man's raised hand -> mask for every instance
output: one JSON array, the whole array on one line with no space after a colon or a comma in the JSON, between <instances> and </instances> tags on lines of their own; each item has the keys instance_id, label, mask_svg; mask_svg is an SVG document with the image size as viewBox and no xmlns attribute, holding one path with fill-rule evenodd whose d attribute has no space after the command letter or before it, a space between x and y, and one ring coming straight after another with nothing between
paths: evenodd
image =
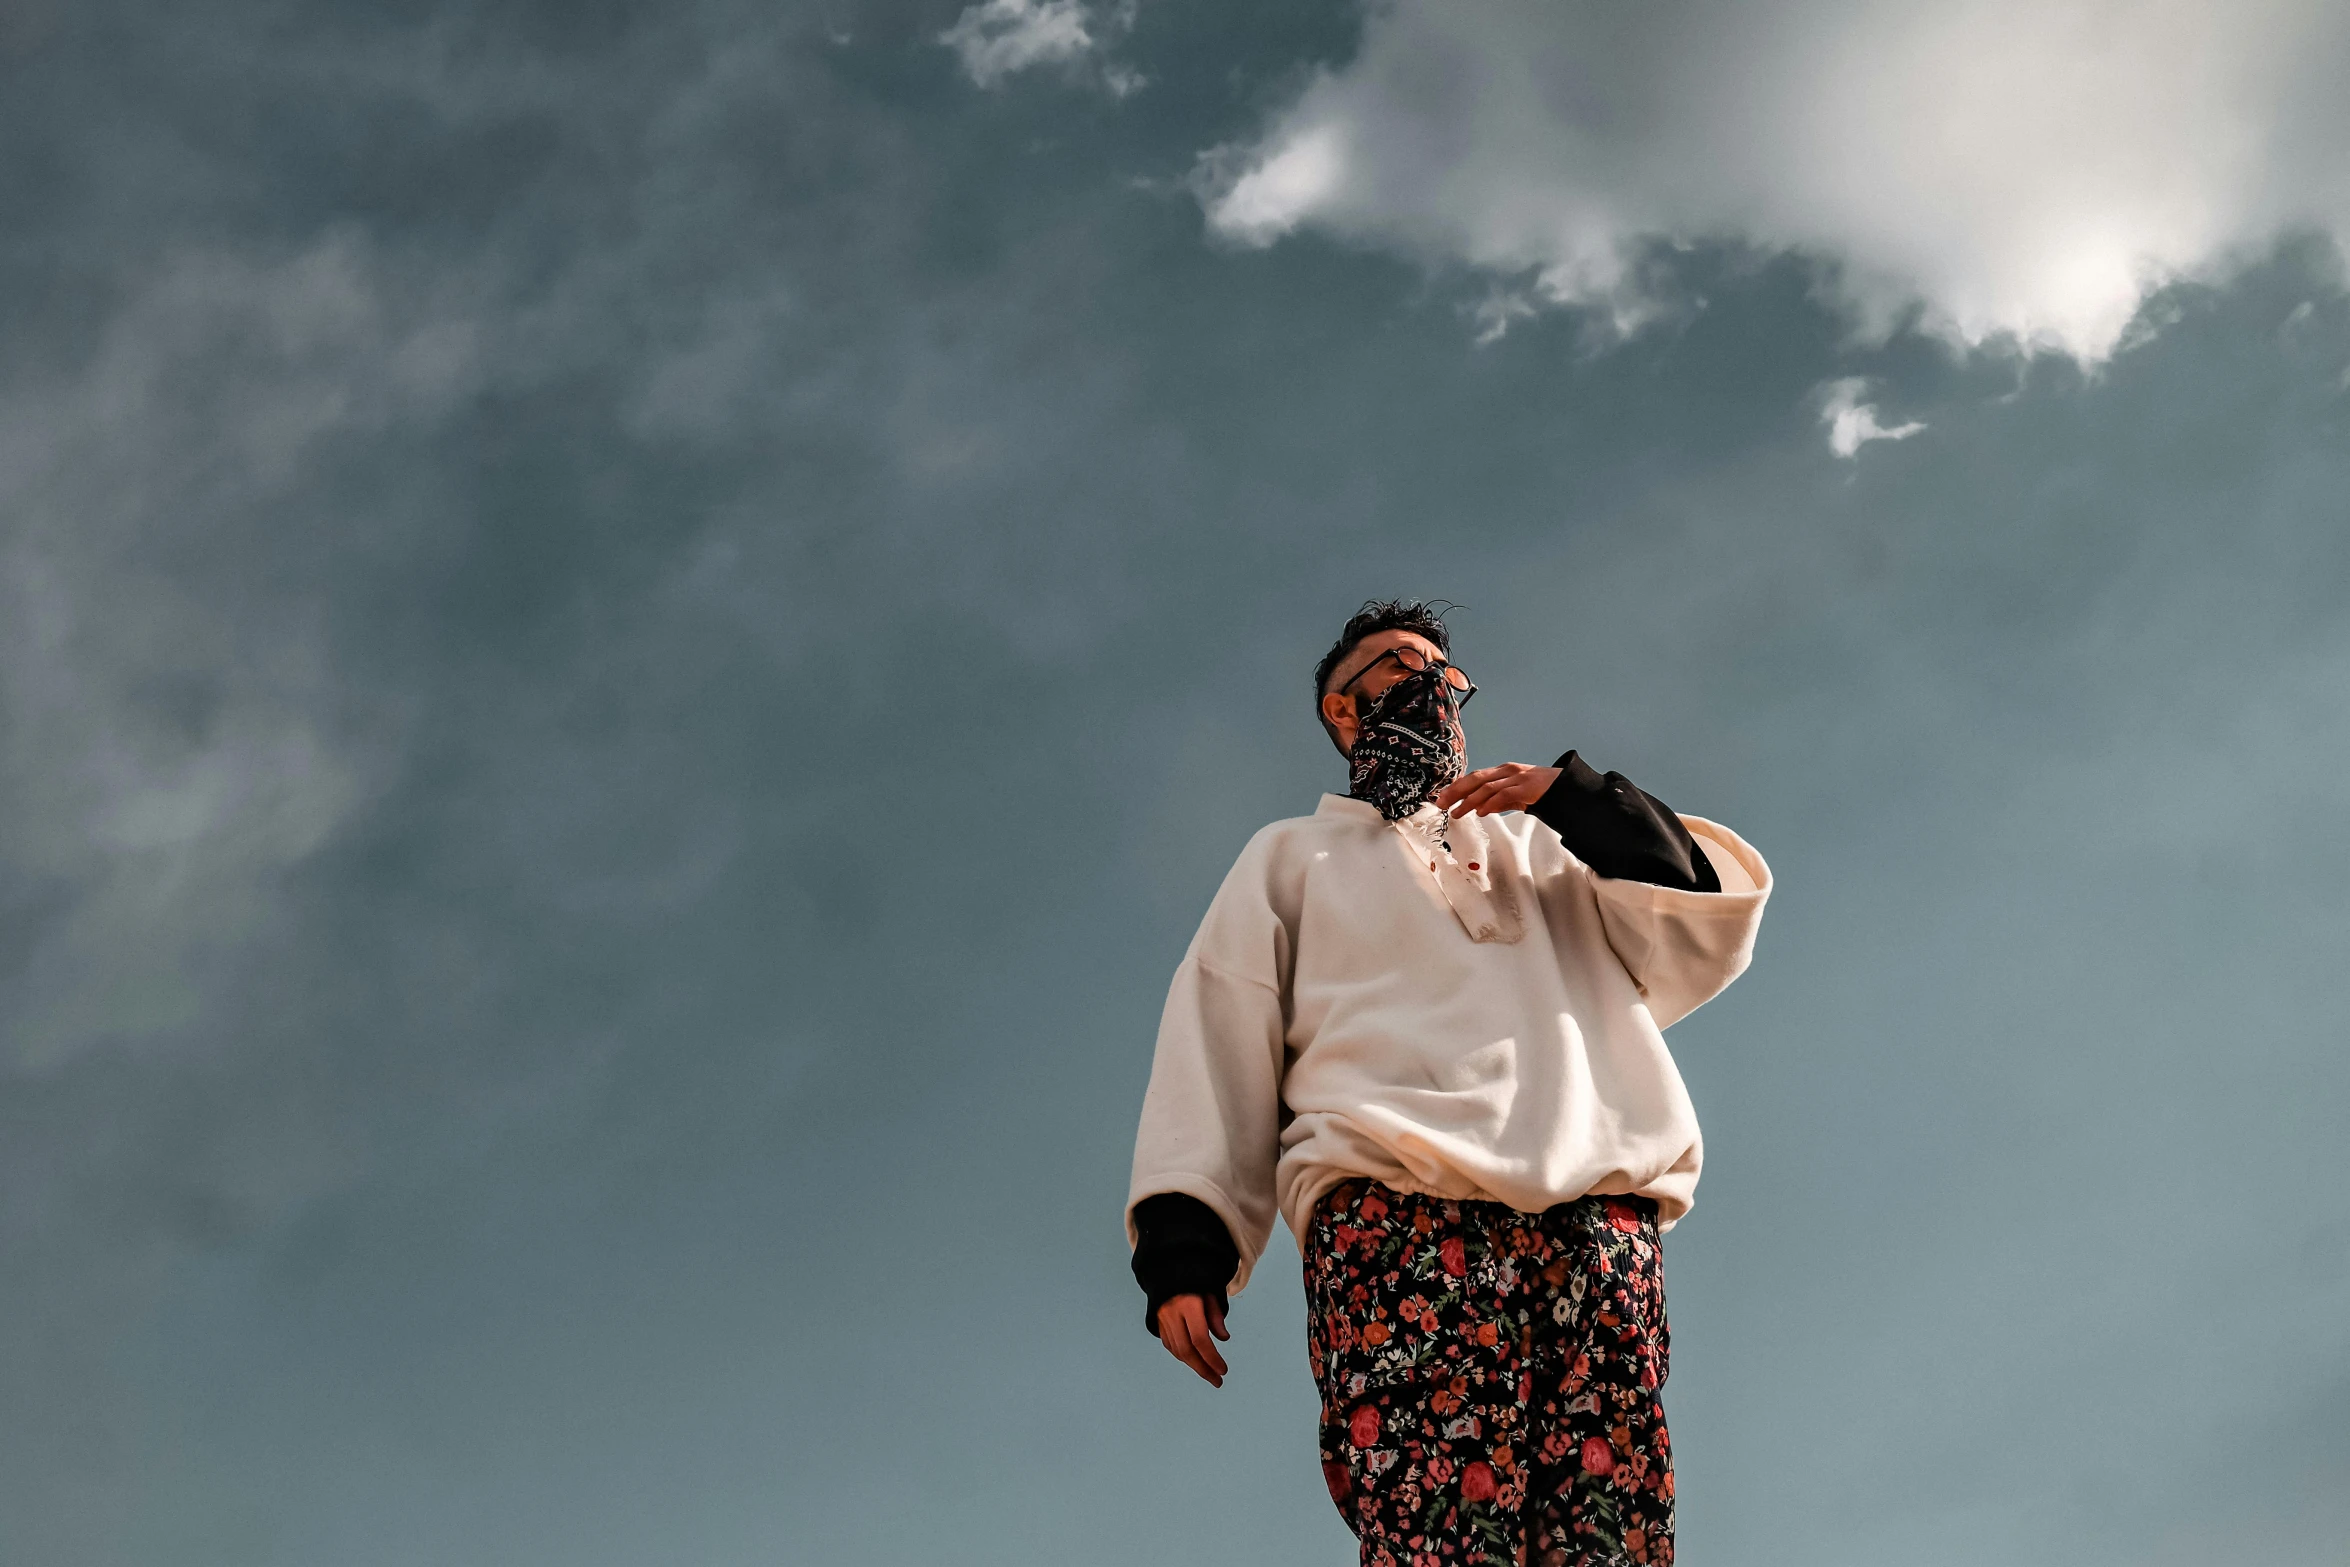
<instances>
[{"instance_id":1,"label":"man's raised hand","mask_svg":"<svg viewBox=\"0 0 2350 1567\"><path fill-rule=\"evenodd\" d=\"M1213 1385L1219 1387L1229 1368L1213 1342L1228 1338L1223 1307L1208 1297L1196 1294L1174 1296L1161 1304L1158 1311L1159 1338L1168 1351Z\"/></svg>"},{"instance_id":2,"label":"man's raised hand","mask_svg":"<svg viewBox=\"0 0 2350 1567\"><path fill-rule=\"evenodd\" d=\"M1511 763L1469 772L1437 792L1433 802L1455 819L1471 813L1482 815L1525 809L1544 795L1559 776L1560 768Z\"/></svg>"}]
</instances>

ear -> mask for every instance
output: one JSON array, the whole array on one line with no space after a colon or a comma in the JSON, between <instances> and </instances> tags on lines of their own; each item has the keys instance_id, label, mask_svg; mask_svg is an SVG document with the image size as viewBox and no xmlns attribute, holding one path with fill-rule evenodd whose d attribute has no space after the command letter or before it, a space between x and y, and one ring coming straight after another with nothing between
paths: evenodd
<instances>
[{"instance_id":1,"label":"ear","mask_svg":"<svg viewBox=\"0 0 2350 1567\"><path fill-rule=\"evenodd\" d=\"M1353 696L1332 691L1321 698L1321 714L1334 734L1333 739L1343 755L1349 752L1359 727L1359 721Z\"/></svg>"}]
</instances>

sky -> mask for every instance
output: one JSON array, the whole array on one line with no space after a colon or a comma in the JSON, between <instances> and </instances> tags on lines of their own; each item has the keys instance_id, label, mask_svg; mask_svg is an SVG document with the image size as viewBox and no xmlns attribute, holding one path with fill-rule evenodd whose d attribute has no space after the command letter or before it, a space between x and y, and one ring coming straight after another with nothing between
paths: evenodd
<instances>
[{"instance_id":1,"label":"sky","mask_svg":"<svg viewBox=\"0 0 2350 1567\"><path fill-rule=\"evenodd\" d=\"M1667 1242L1683 1561L1736 1567L2332 1567L2350 1530L2350 967L2350 290L2348 12L2320 2L1292 3L138 3L7 0L0 22L0 1406L0 1561L32 1567L581 1567L1352 1561L1319 1479L1294 1251L1282 1235L1233 1312L1232 1379L1211 1391L1143 1333L1119 1217L1160 1000L1192 927L1248 834L1344 783L1310 710L1313 661L1366 597L1450 599L1476 764L1583 754L1753 842L1778 878L1753 970L1670 1036L1707 1133L1698 1205Z\"/></svg>"}]
</instances>

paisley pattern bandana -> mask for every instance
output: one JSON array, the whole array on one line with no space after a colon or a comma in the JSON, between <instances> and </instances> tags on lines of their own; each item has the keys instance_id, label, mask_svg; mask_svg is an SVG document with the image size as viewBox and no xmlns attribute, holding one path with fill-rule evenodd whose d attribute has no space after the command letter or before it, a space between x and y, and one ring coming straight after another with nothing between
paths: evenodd
<instances>
[{"instance_id":1,"label":"paisley pattern bandana","mask_svg":"<svg viewBox=\"0 0 2350 1567\"><path fill-rule=\"evenodd\" d=\"M1390 822L1409 816L1433 794L1463 774L1465 747L1457 701L1437 670L1430 669L1405 677L1361 708L1361 730L1349 757L1351 773L1350 795L1373 805Z\"/></svg>"}]
</instances>

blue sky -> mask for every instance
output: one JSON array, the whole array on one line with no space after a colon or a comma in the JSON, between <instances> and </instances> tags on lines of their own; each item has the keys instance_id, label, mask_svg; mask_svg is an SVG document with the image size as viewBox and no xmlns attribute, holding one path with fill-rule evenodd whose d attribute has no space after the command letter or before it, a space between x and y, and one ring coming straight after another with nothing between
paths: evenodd
<instances>
[{"instance_id":1,"label":"blue sky","mask_svg":"<svg viewBox=\"0 0 2350 1567\"><path fill-rule=\"evenodd\" d=\"M1478 763L1583 754L1753 841L1779 877L1754 970L1671 1036L1708 1137L1698 1206L1668 1244L1684 1560L1761 1567L2336 1563L2350 1520L2350 1169L2345 1169L2350 595L2350 336L2337 8L2314 6L1641 7L947 4L283 6L0 8L0 1019L0 1559L51 1567L1348 1562L1351 1544L1321 1490L1289 1241L1235 1305L1234 1378L1211 1392L1143 1335L1117 1217L1159 1000L1195 919L1248 833L1343 783L1309 708L1313 660L1367 596L1450 598Z\"/></svg>"}]
</instances>

